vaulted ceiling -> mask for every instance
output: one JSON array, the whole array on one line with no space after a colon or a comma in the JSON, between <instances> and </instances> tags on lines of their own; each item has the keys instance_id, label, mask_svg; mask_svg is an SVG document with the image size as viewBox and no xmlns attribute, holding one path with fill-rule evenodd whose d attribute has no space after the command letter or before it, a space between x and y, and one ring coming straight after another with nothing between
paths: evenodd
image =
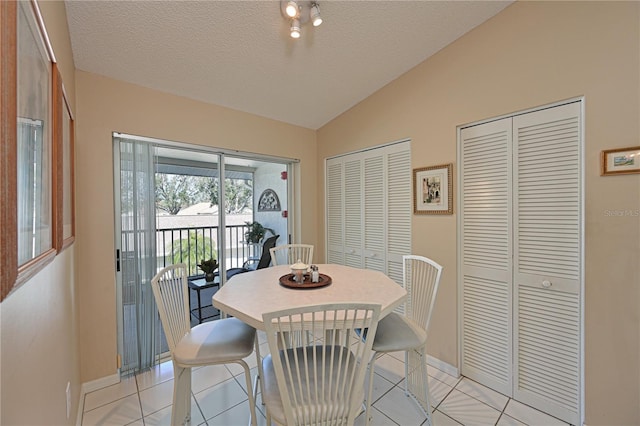
<instances>
[{"instance_id":1,"label":"vaulted ceiling","mask_svg":"<svg viewBox=\"0 0 640 426\"><path fill-rule=\"evenodd\" d=\"M505 8L512 1L352 1L332 0L319 2L324 24L315 28L309 23L302 26L302 37L297 40L290 38L288 24L281 14L280 1L161 1L135 0L101 1L75 0L65 2L76 68L112 78L312 129L317 129Z\"/></svg>"}]
</instances>

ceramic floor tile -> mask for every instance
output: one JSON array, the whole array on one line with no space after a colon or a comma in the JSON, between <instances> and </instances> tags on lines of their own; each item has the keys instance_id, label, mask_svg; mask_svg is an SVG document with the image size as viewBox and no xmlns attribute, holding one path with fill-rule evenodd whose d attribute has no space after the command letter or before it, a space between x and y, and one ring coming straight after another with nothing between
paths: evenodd
<instances>
[{"instance_id":1,"label":"ceramic floor tile","mask_svg":"<svg viewBox=\"0 0 640 426\"><path fill-rule=\"evenodd\" d=\"M456 389L483 402L502 412L510 398L484 386L468 378L464 378L457 384Z\"/></svg>"},{"instance_id":2,"label":"ceramic floor tile","mask_svg":"<svg viewBox=\"0 0 640 426\"><path fill-rule=\"evenodd\" d=\"M495 425L501 413L497 410L485 404L480 401L454 389L438 407L438 410L457 421L467 426L478 425Z\"/></svg>"},{"instance_id":3,"label":"ceramic floor tile","mask_svg":"<svg viewBox=\"0 0 640 426\"><path fill-rule=\"evenodd\" d=\"M205 366L192 371L192 392L197 393L205 389L225 381L233 377L224 364Z\"/></svg>"},{"instance_id":4,"label":"ceramic floor tile","mask_svg":"<svg viewBox=\"0 0 640 426\"><path fill-rule=\"evenodd\" d=\"M404 379L404 362L400 361L397 359L388 355L384 355L375 361L375 373L380 375L392 383L397 384Z\"/></svg>"},{"instance_id":5,"label":"ceramic floor tile","mask_svg":"<svg viewBox=\"0 0 640 426\"><path fill-rule=\"evenodd\" d=\"M376 402L374 402L374 407L379 410L395 422L401 425L419 425L426 419L425 415L413 399L405 395L403 390L396 386Z\"/></svg>"},{"instance_id":6,"label":"ceramic floor tile","mask_svg":"<svg viewBox=\"0 0 640 426\"><path fill-rule=\"evenodd\" d=\"M173 364L170 360L157 365L150 369L138 374L136 377L139 389L142 390L149 388L163 382L173 379Z\"/></svg>"},{"instance_id":7,"label":"ceramic floor tile","mask_svg":"<svg viewBox=\"0 0 640 426\"><path fill-rule=\"evenodd\" d=\"M235 406L248 399L247 395L240 385L234 379L230 379L222 383L206 389L203 391L195 394L196 399L201 410L206 420L214 417L226 410Z\"/></svg>"},{"instance_id":8,"label":"ceramic floor tile","mask_svg":"<svg viewBox=\"0 0 640 426\"><path fill-rule=\"evenodd\" d=\"M140 419L126 425L127 426L145 426L143 419Z\"/></svg>"},{"instance_id":9,"label":"ceramic floor tile","mask_svg":"<svg viewBox=\"0 0 640 426\"><path fill-rule=\"evenodd\" d=\"M160 410L145 416L144 421L145 426L171 426L171 419L172 407L171 405ZM192 395L191 402L191 424L196 425L203 424L205 420L198 406L194 397Z\"/></svg>"},{"instance_id":10,"label":"ceramic floor tile","mask_svg":"<svg viewBox=\"0 0 640 426\"><path fill-rule=\"evenodd\" d=\"M433 425L442 426L459 426L462 425L450 417L437 410L432 413L432 421Z\"/></svg>"},{"instance_id":11,"label":"ceramic floor tile","mask_svg":"<svg viewBox=\"0 0 640 426\"><path fill-rule=\"evenodd\" d=\"M151 387L140 392L140 399L144 416L151 414L164 408L171 405L173 401L173 380L170 380Z\"/></svg>"},{"instance_id":12,"label":"ceramic floor tile","mask_svg":"<svg viewBox=\"0 0 640 426\"><path fill-rule=\"evenodd\" d=\"M234 376L239 375L244 373L244 369L240 364L234 363L229 363L225 365ZM256 356L254 351L251 355L244 359L250 369L257 367L257 361ZM265 355L261 350L261 356L264 357Z\"/></svg>"},{"instance_id":13,"label":"ceramic floor tile","mask_svg":"<svg viewBox=\"0 0 640 426\"><path fill-rule=\"evenodd\" d=\"M92 410L83 413L82 422L82 426L105 425L126 425L142 418L142 413L140 407L140 403L138 395L134 394L101 406Z\"/></svg>"},{"instance_id":14,"label":"ceramic floor tile","mask_svg":"<svg viewBox=\"0 0 640 426\"><path fill-rule=\"evenodd\" d=\"M532 426L539 425L551 426L552 425L566 425L567 423L519 402L512 400L510 400L505 409L504 413L511 417L524 423Z\"/></svg>"},{"instance_id":15,"label":"ceramic floor tile","mask_svg":"<svg viewBox=\"0 0 640 426\"><path fill-rule=\"evenodd\" d=\"M384 414L380 411L373 407L372 408L371 415L372 417L371 426L397 426L398 424L389 418ZM365 415L366 414L362 413L355 419L354 426L361 426L365 425Z\"/></svg>"},{"instance_id":16,"label":"ceramic floor tile","mask_svg":"<svg viewBox=\"0 0 640 426\"><path fill-rule=\"evenodd\" d=\"M135 377L131 376L131 377L122 378L120 382L86 394L84 401L84 411L86 412L94 409L98 407L115 401L130 395L136 394L138 390Z\"/></svg>"},{"instance_id":17,"label":"ceramic floor tile","mask_svg":"<svg viewBox=\"0 0 640 426\"><path fill-rule=\"evenodd\" d=\"M248 425L250 420L249 403L246 401L237 405L236 405L212 418L208 419L207 422L211 425L219 425L232 426L237 425L239 426ZM266 419L262 412L257 411L257 426L266 426Z\"/></svg>"},{"instance_id":18,"label":"ceramic floor tile","mask_svg":"<svg viewBox=\"0 0 640 426\"><path fill-rule=\"evenodd\" d=\"M433 407L437 407L453 389L449 384L440 381L433 378L429 377L429 391L431 400L430 402Z\"/></svg>"},{"instance_id":19,"label":"ceramic floor tile","mask_svg":"<svg viewBox=\"0 0 640 426\"><path fill-rule=\"evenodd\" d=\"M240 375L233 376L238 383L243 389L246 393L247 392L246 385L246 380L244 374L240 374ZM250 370L251 382L253 387L255 384L255 380L258 373L257 367ZM258 390L259 392L259 387L260 385L258 383Z\"/></svg>"},{"instance_id":20,"label":"ceramic floor tile","mask_svg":"<svg viewBox=\"0 0 640 426\"><path fill-rule=\"evenodd\" d=\"M503 413L497 423L496 426L527 426L523 423Z\"/></svg>"},{"instance_id":21,"label":"ceramic floor tile","mask_svg":"<svg viewBox=\"0 0 640 426\"><path fill-rule=\"evenodd\" d=\"M447 383L450 387L455 387L456 385L461 379L460 377L455 377L443 371L429 365L428 364L427 369L428 375L442 382Z\"/></svg>"},{"instance_id":22,"label":"ceramic floor tile","mask_svg":"<svg viewBox=\"0 0 640 426\"><path fill-rule=\"evenodd\" d=\"M374 402L378 400L382 396L395 386L390 382L378 374L374 374L374 381L372 401ZM365 400L368 396L369 384L369 375L367 374L364 385L365 395Z\"/></svg>"}]
</instances>

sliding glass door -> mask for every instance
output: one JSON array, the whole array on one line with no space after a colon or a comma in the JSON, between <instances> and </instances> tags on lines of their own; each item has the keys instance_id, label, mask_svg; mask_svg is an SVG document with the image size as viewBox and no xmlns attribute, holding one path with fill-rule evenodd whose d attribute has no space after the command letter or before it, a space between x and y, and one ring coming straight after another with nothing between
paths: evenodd
<instances>
[{"instance_id":1,"label":"sliding glass door","mask_svg":"<svg viewBox=\"0 0 640 426\"><path fill-rule=\"evenodd\" d=\"M154 365L167 348L150 287L150 279L164 266L179 263L187 264L189 276L195 279L202 274L197 265L204 259L215 258L219 263L219 279L222 286L226 281L226 271L256 267L251 259L261 255L262 240L272 235L279 235L278 245L289 241L289 178L292 167L292 161L221 152L194 146L114 134L116 209L116 256L118 307L119 350L122 357L121 373L139 371ZM202 305L210 304L211 297L218 287L201 290L200 298ZM261 239L253 240L251 231L258 224L266 230ZM197 309L197 297L191 297L191 309ZM198 323L194 315L191 326Z\"/></svg>"}]
</instances>

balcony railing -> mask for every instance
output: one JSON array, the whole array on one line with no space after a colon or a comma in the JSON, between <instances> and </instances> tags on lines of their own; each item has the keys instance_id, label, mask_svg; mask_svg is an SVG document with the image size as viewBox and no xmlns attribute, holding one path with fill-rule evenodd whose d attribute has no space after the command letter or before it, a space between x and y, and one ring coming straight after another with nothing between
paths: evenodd
<instances>
[{"instance_id":1,"label":"balcony railing","mask_svg":"<svg viewBox=\"0 0 640 426\"><path fill-rule=\"evenodd\" d=\"M168 265L182 262L187 265L189 275L197 275L202 274L197 265L203 258L207 259L213 256L219 261L221 257L218 236L219 226L200 226L198 227L165 228L156 230L157 240L157 249L158 267L162 268ZM226 269L241 267L248 258L259 254L254 252L255 246L244 242L244 235L248 229L248 225L233 225L225 227L225 237L226 245L224 249Z\"/></svg>"}]
</instances>

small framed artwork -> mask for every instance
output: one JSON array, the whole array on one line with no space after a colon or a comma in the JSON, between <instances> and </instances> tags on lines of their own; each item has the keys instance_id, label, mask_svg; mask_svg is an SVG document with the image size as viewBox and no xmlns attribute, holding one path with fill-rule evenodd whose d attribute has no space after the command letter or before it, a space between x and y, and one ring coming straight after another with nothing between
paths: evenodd
<instances>
[{"instance_id":1,"label":"small framed artwork","mask_svg":"<svg viewBox=\"0 0 640 426\"><path fill-rule=\"evenodd\" d=\"M413 174L413 190L414 214L453 214L453 193L452 170L452 164L434 166L414 169Z\"/></svg>"},{"instance_id":2,"label":"small framed artwork","mask_svg":"<svg viewBox=\"0 0 640 426\"><path fill-rule=\"evenodd\" d=\"M601 176L610 175L625 174L640 173L640 146L637 147L623 148L602 151L601 158Z\"/></svg>"}]
</instances>

